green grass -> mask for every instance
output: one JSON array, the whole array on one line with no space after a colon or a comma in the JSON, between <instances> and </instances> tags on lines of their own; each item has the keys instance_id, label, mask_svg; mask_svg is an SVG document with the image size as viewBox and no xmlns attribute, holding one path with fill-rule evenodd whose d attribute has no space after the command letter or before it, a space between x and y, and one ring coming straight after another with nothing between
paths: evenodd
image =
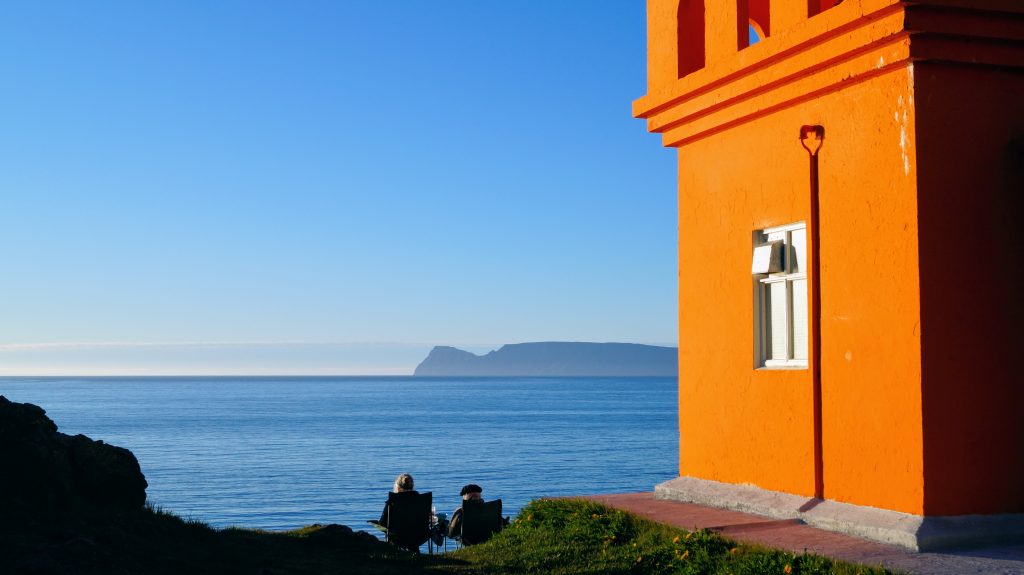
<instances>
[{"instance_id":1,"label":"green grass","mask_svg":"<svg viewBox=\"0 0 1024 575\"><path fill-rule=\"evenodd\" d=\"M883 569L848 564L813 555L792 553L736 543L707 531L690 532L655 523L591 502L580 500L537 500L526 507L512 526L487 543L457 552L454 556L464 560L471 569L483 573L549 573L555 575L612 574L686 574L730 575L795 574L878 575L891 573Z\"/></svg>"},{"instance_id":2,"label":"green grass","mask_svg":"<svg viewBox=\"0 0 1024 575\"><path fill-rule=\"evenodd\" d=\"M486 543L437 556L411 554L338 525L310 526L286 533L233 528L218 530L193 519L183 519L158 508L117 512L87 508L48 514L7 508L0 516L0 573L48 573L239 574L259 575L342 574L482 575L502 573L549 573L555 575L612 574L701 574L730 575L795 574L882 575L889 571L841 563L810 555L801 555L737 544L706 531L689 532L661 525L591 502L579 500L537 500L525 508L511 526Z\"/></svg>"}]
</instances>

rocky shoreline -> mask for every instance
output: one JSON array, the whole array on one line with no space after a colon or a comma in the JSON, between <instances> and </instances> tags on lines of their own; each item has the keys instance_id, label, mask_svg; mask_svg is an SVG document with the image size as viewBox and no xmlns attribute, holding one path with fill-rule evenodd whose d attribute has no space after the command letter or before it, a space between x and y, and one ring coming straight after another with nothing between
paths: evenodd
<instances>
[{"instance_id":1,"label":"rocky shoreline","mask_svg":"<svg viewBox=\"0 0 1024 575\"><path fill-rule=\"evenodd\" d=\"M240 529L216 530L198 521L186 520L146 504L147 482L137 460L129 450L80 435L65 435L38 405L12 402L0 395L0 573L48 575L142 573L240 573L269 575L280 573L415 573L445 560L420 557L400 551L368 534L339 524L315 525L290 532L274 532Z\"/></svg>"},{"instance_id":2,"label":"rocky shoreline","mask_svg":"<svg viewBox=\"0 0 1024 575\"><path fill-rule=\"evenodd\" d=\"M30 404L13 403L0 395L0 461L4 470L0 477L0 497L30 505L37 510L54 510L69 509L83 505L94 505L117 509L141 509L145 503L148 484L135 457L129 450L79 435L71 436L57 431L57 425L46 416L43 408Z\"/></svg>"}]
</instances>

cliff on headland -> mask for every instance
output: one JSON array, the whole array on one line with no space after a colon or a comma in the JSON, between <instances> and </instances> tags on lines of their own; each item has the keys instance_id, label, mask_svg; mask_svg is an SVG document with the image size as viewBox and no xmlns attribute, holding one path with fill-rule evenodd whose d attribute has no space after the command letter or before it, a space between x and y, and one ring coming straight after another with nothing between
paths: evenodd
<instances>
[{"instance_id":1,"label":"cliff on headland","mask_svg":"<svg viewBox=\"0 0 1024 575\"><path fill-rule=\"evenodd\" d=\"M677 375L677 348L623 343L545 342L505 345L484 355L478 355L449 346L436 346L414 371L414 376L564 376L673 377Z\"/></svg>"}]
</instances>

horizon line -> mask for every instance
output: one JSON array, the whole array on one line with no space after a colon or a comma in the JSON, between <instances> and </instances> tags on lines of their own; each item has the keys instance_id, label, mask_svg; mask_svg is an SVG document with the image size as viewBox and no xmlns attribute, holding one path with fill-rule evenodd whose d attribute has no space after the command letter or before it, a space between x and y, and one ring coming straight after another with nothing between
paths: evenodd
<instances>
[{"instance_id":1,"label":"horizon line","mask_svg":"<svg viewBox=\"0 0 1024 575\"><path fill-rule=\"evenodd\" d=\"M240 341L146 342L115 341L97 342L40 342L18 343L0 343L0 352L7 351L62 348L142 347L219 347L270 346L394 346L417 347L439 346L454 347L462 346L471 347L486 347L523 344L524 343L620 343L657 346L678 347L678 343L664 342L635 342L619 340L596 341L588 340L549 340L540 340L494 343L468 343L464 342L448 343L385 341L270 341L266 340Z\"/></svg>"}]
</instances>

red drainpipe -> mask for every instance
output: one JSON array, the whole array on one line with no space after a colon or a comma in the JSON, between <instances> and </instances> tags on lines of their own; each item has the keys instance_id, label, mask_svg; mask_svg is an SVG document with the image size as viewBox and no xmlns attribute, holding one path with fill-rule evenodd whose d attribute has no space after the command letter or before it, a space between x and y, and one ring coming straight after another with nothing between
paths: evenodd
<instances>
[{"instance_id":1,"label":"red drainpipe","mask_svg":"<svg viewBox=\"0 0 1024 575\"><path fill-rule=\"evenodd\" d=\"M800 128L800 142L809 155L810 179L810 220L808 226L811 238L810 268L811 272L810 314L812 385L814 440L814 496L819 499L824 499L822 430L821 342L820 270L819 229L819 192L818 153L824 141L824 128L819 125L805 125Z\"/></svg>"}]
</instances>

